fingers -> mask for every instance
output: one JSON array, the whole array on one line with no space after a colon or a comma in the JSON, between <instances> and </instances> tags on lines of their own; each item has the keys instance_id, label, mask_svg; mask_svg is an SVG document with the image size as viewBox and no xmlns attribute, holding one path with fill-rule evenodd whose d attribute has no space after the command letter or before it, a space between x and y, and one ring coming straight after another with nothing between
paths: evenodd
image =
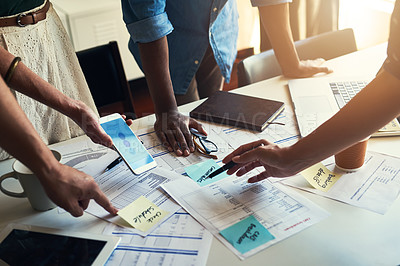
<instances>
[{"instance_id":1,"label":"fingers","mask_svg":"<svg viewBox=\"0 0 400 266\"><path fill-rule=\"evenodd\" d=\"M248 183L255 183L263 180L269 177L271 177L265 172L263 172L255 176L248 179Z\"/></svg>"},{"instance_id":2,"label":"fingers","mask_svg":"<svg viewBox=\"0 0 400 266\"><path fill-rule=\"evenodd\" d=\"M241 146L237 149L225 157L222 162L225 163L227 163L232 160L235 162L239 163L239 161L236 161L237 157L235 160L233 158L242 154L259 146L263 145L267 145L270 143L266 140L264 139L260 139L262 140L259 140L245 144Z\"/></svg>"},{"instance_id":3,"label":"fingers","mask_svg":"<svg viewBox=\"0 0 400 266\"><path fill-rule=\"evenodd\" d=\"M202 124L197 121L197 120L190 118L189 123L189 128L193 128L197 130L199 133L207 136L207 133L203 127Z\"/></svg>"},{"instance_id":4,"label":"fingers","mask_svg":"<svg viewBox=\"0 0 400 266\"><path fill-rule=\"evenodd\" d=\"M303 71L304 71L301 75L301 76L306 77L312 76L319 73L324 73L328 74L333 72L333 70L328 67L320 66L326 62L323 58L316 58L318 59L310 60L302 60L301 62L304 67Z\"/></svg>"},{"instance_id":5,"label":"fingers","mask_svg":"<svg viewBox=\"0 0 400 266\"><path fill-rule=\"evenodd\" d=\"M263 166L258 162L260 161L254 161L250 163L245 165L239 169L238 173L237 171L237 176L242 176L248 172L249 172L254 169L260 166Z\"/></svg>"},{"instance_id":6,"label":"fingers","mask_svg":"<svg viewBox=\"0 0 400 266\"><path fill-rule=\"evenodd\" d=\"M125 114L121 114L122 117L125 121L128 126L131 126L133 124L133 120L131 119L127 119L126 115Z\"/></svg>"},{"instance_id":7,"label":"fingers","mask_svg":"<svg viewBox=\"0 0 400 266\"><path fill-rule=\"evenodd\" d=\"M188 118L188 117L176 112L159 115L154 126L156 133L162 144L166 148L170 151L174 151L177 156L186 156L190 155L190 153L195 151L195 148L189 128L191 125L197 129L201 132L206 134L204 130L198 122L194 120Z\"/></svg>"},{"instance_id":8,"label":"fingers","mask_svg":"<svg viewBox=\"0 0 400 266\"><path fill-rule=\"evenodd\" d=\"M71 199L73 200L68 204L67 202L67 206L63 206L61 205L59 206L63 208L73 216L75 217L79 217L83 215L84 211L84 210L80 205L79 201Z\"/></svg>"},{"instance_id":9,"label":"fingers","mask_svg":"<svg viewBox=\"0 0 400 266\"><path fill-rule=\"evenodd\" d=\"M185 144L184 155L187 156L192 152L196 151L195 150L195 148L191 133L190 132L188 127L187 126L183 126L182 128L181 126L181 130L185 139Z\"/></svg>"},{"instance_id":10,"label":"fingers","mask_svg":"<svg viewBox=\"0 0 400 266\"><path fill-rule=\"evenodd\" d=\"M99 188L96 189L93 199L101 206L107 211L111 214L116 215L118 211L111 203L109 200Z\"/></svg>"}]
</instances>

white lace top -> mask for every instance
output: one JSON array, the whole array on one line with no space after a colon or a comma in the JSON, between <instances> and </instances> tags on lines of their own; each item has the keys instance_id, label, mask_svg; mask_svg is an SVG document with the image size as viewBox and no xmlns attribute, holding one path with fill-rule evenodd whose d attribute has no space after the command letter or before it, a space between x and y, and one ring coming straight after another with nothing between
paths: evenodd
<instances>
[{"instance_id":1,"label":"white lace top","mask_svg":"<svg viewBox=\"0 0 400 266\"><path fill-rule=\"evenodd\" d=\"M84 102L97 113L95 105L81 70L73 48L69 38L58 16L51 6L46 19L35 24L24 27L0 27L0 45L14 55L21 57L24 64L41 77L53 85L59 90L70 97ZM12 90L19 104L45 143L50 144L78 136L84 133L72 120L60 113L22 94ZM5 151L0 148L0 161L10 157Z\"/></svg>"}]
</instances>

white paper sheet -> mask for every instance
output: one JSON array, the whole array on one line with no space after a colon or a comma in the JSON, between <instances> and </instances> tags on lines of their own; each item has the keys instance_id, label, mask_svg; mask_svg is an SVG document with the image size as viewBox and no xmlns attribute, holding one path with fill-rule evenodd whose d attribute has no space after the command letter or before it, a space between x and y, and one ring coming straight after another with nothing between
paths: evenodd
<instances>
[{"instance_id":1,"label":"white paper sheet","mask_svg":"<svg viewBox=\"0 0 400 266\"><path fill-rule=\"evenodd\" d=\"M161 184L166 183L181 177L181 176L173 172L157 168L146 172L140 175L134 175L124 163L120 163L119 165L106 172L94 177L100 188L115 207L121 209L127 206L142 195L159 207L163 210L170 213L162 220L164 221L174 214L180 207L171 197L160 188ZM105 220L123 226L130 227L123 219L118 216L112 216L105 210L95 202L92 200L87 208L86 212ZM135 229L136 233L144 236L152 232L150 231L144 232Z\"/></svg>"},{"instance_id":2,"label":"white paper sheet","mask_svg":"<svg viewBox=\"0 0 400 266\"><path fill-rule=\"evenodd\" d=\"M111 256L106 265L132 265L149 266L158 265L162 266L175 265L180 265L201 266L206 264L212 240L212 235L186 212L182 208L149 235L145 237L135 234L132 230L112 224L108 225L104 230L104 234L112 235L120 237L121 241Z\"/></svg>"},{"instance_id":3,"label":"white paper sheet","mask_svg":"<svg viewBox=\"0 0 400 266\"><path fill-rule=\"evenodd\" d=\"M68 145L57 147L57 150L63 154L63 158L62 162L93 176L96 182L107 197L116 208L121 209L127 206L141 196L144 196L162 209L170 213L164 220L173 215L180 207L169 195L159 188L160 185L180 177L183 177L175 173L158 168L148 171L140 175L134 175L129 169L124 162L122 162L107 172L104 172L105 168L119 155L112 150L93 143L88 139L82 139L84 140ZM91 200L86 212L110 222L129 227L129 225L118 216L112 216L105 210L95 202ZM144 236L150 233L134 229L136 233Z\"/></svg>"},{"instance_id":4,"label":"white paper sheet","mask_svg":"<svg viewBox=\"0 0 400 266\"><path fill-rule=\"evenodd\" d=\"M210 123L202 122L203 126L208 134L208 139L214 142L217 146L219 150L214 154L218 156L217 163L220 163L224 157L241 145L249 142L265 138L272 142L273 142L282 146L286 146L295 143L299 137L297 126L294 122L294 114L288 111L284 111L274 120L277 122L285 123L285 126L273 124L269 125L263 132L249 131ZM156 161L158 166L181 174L185 173L184 168L190 165L202 162L209 159L196 152L187 157L178 157L172 152L168 152L160 143L155 133L152 129L143 129L136 132L150 153Z\"/></svg>"},{"instance_id":5,"label":"white paper sheet","mask_svg":"<svg viewBox=\"0 0 400 266\"><path fill-rule=\"evenodd\" d=\"M325 192L315 189L300 175L288 178L281 181L284 184L304 190L329 198L337 200L381 214L385 214L392 204L398 198L400 191L400 158L398 158L375 152L367 152L365 164L359 171L346 173L336 168L334 163L324 165L330 170L337 173L343 174L341 178L337 181L329 191Z\"/></svg>"},{"instance_id":6,"label":"white paper sheet","mask_svg":"<svg viewBox=\"0 0 400 266\"><path fill-rule=\"evenodd\" d=\"M267 181L251 184L247 183L247 178L238 179L231 177L212 184L207 186L201 187L193 181L188 179L182 179L162 185L165 190L198 221L240 258L244 259L316 223L329 216L329 214L318 206L282 185L278 183L274 184ZM276 238L244 254L239 252L219 234L220 231L240 221L252 214L253 216Z\"/></svg>"}]
</instances>

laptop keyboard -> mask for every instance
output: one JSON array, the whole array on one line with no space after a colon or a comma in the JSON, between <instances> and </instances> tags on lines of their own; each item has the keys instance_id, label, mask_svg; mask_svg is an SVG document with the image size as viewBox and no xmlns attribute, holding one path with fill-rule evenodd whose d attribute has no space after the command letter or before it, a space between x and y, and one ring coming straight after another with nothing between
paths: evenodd
<instances>
[{"instance_id":1,"label":"laptop keyboard","mask_svg":"<svg viewBox=\"0 0 400 266\"><path fill-rule=\"evenodd\" d=\"M336 100L338 104L339 108L341 108L349 101L362 89L369 83L365 81L350 81L348 82L333 82L329 83Z\"/></svg>"}]
</instances>

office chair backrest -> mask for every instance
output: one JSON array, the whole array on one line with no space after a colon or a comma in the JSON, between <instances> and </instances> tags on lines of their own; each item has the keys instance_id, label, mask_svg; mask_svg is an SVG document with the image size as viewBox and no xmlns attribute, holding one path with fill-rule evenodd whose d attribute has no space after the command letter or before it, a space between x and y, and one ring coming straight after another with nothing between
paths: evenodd
<instances>
[{"instance_id":1,"label":"office chair backrest","mask_svg":"<svg viewBox=\"0 0 400 266\"><path fill-rule=\"evenodd\" d=\"M306 39L297 41L294 43L300 60L323 58L327 60L357 51L356 43L353 30L351 29L345 29L343 30L333 31L310 37ZM280 66L276 58L273 49L249 57L238 63L238 81L239 87L277 76L281 75L282 73Z\"/></svg>"},{"instance_id":2,"label":"office chair backrest","mask_svg":"<svg viewBox=\"0 0 400 266\"><path fill-rule=\"evenodd\" d=\"M133 105L132 96L123 67L117 43L116 41L112 41L107 44L91 48L77 52L77 56L95 103L101 117L102 116L116 112L125 114L130 118L135 118L135 113Z\"/></svg>"}]
</instances>

